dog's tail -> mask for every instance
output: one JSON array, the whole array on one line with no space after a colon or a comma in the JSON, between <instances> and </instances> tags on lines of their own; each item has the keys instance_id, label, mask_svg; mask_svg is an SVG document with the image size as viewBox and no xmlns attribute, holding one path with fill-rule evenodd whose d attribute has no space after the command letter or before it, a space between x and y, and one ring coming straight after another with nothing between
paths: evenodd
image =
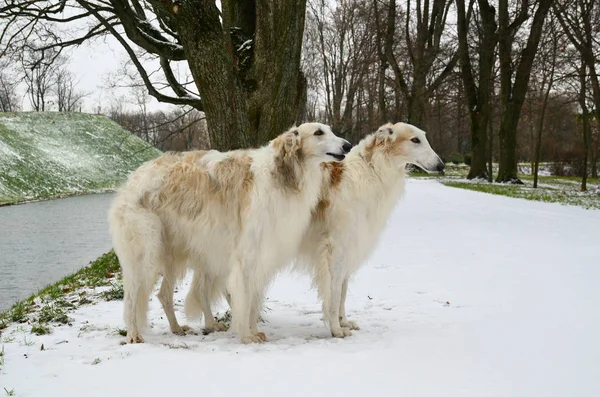
<instances>
[{"instance_id":1,"label":"dog's tail","mask_svg":"<svg viewBox=\"0 0 600 397\"><path fill-rule=\"evenodd\" d=\"M187 318L193 320L200 320L203 314L202 303L202 296L204 285L204 279L199 271L193 271L193 277L188 294L187 294L184 307L184 311Z\"/></svg>"}]
</instances>

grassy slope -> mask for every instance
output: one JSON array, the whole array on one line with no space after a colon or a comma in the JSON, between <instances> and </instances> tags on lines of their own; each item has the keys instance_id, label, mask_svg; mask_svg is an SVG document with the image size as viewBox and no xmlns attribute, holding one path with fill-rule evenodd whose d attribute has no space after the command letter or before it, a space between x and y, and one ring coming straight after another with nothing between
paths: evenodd
<instances>
[{"instance_id":1,"label":"grassy slope","mask_svg":"<svg viewBox=\"0 0 600 397\"><path fill-rule=\"evenodd\" d=\"M448 164L446 172L444 176L426 174L410 173L414 177L429 177L437 179L442 183L448 186L472 190L487 193L507 196L517 198L579 206L588 209L600 209L600 179L588 178L588 192L580 192L581 178L548 176L539 176L539 188L533 189L533 179L532 175L518 174L524 184L518 185L491 183L484 181L472 181L466 179L469 167L463 164L459 165Z\"/></svg>"},{"instance_id":2,"label":"grassy slope","mask_svg":"<svg viewBox=\"0 0 600 397\"><path fill-rule=\"evenodd\" d=\"M114 251L110 251L77 272L41 290L28 298L16 303L8 310L0 314L0 337L3 329L13 322L21 323L30 327L30 333L43 334L51 331L50 325L68 324L71 320L68 316L69 312L82 305L93 304L101 300L123 300L123 288L119 262Z\"/></svg>"},{"instance_id":3,"label":"grassy slope","mask_svg":"<svg viewBox=\"0 0 600 397\"><path fill-rule=\"evenodd\" d=\"M159 151L123 129L105 116L77 113L30 112L26 113L0 113L0 203L45 198L84 193L113 188L126 178L127 174L142 163L159 155Z\"/></svg>"}]
</instances>

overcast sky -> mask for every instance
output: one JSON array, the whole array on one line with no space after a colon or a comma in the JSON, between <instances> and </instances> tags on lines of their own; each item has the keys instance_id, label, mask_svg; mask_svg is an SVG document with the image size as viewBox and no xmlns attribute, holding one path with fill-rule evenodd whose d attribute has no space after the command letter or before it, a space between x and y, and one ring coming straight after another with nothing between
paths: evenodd
<instances>
[{"instance_id":1,"label":"overcast sky","mask_svg":"<svg viewBox=\"0 0 600 397\"><path fill-rule=\"evenodd\" d=\"M77 86L78 90L88 93L83 102L83 112L94 112L100 102L105 112L113 100L119 96L123 96L128 99L125 104L127 108L134 109L138 106L133 97L129 88L121 88L115 89L110 87L110 80L115 80L111 76L122 76L122 64L129 59L127 54L118 42L112 36L108 35L69 49L64 52L70 58L68 69L76 75L79 82ZM149 97L147 105L150 110L167 109L173 105L159 103L156 99ZM23 110L31 110L31 106L25 90L25 86L20 86L20 94L23 99Z\"/></svg>"}]
</instances>

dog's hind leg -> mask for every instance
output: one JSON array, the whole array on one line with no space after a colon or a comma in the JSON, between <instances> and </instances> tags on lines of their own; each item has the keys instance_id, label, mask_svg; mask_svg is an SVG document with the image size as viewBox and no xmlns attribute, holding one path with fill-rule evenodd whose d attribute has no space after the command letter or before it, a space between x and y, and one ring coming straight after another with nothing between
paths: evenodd
<instances>
[{"instance_id":1,"label":"dog's hind leg","mask_svg":"<svg viewBox=\"0 0 600 397\"><path fill-rule=\"evenodd\" d=\"M148 303L152 289L157 277L156 273L150 269L143 268L143 254L133 256L137 259L132 258L128 255L121 255L120 259L123 272L124 296L124 318L127 329L127 339L128 343L143 343L144 340L139 331L147 325L147 317Z\"/></svg>"},{"instance_id":2,"label":"dog's hind leg","mask_svg":"<svg viewBox=\"0 0 600 397\"><path fill-rule=\"evenodd\" d=\"M184 335L193 331L188 325L180 326L175 315L173 298L176 281L174 273L171 266L167 266L164 271L162 283L158 294L158 298L162 306L169 323L171 332L178 335Z\"/></svg>"},{"instance_id":3,"label":"dog's hind leg","mask_svg":"<svg viewBox=\"0 0 600 397\"><path fill-rule=\"evenodd\" d=\"M341 298L339 315L340 321L340 327L347 328L351 330L358 330L360 329L358 325L355 321L348 320L346 316L345 304L346 300L348 284L348 278L345 278L342 284Z\"/></svg>"},{"instance_id":4,"label":"dog's hind leg","mask_svg":"<svg viewBox=\"0 0 600 397\"><path fill-rule=\"evenodd\" d=\"M190 290L186 298L185 311L188 318L198 318L204 315L205 326L204 329L205 333L209 333L217 331L225 331L228 327L221 322L215 321L211 306L212 303L219 294L221 285L215 281L213 277L208 277L201 269L195 269Z\"/></svg>"}]
</instances>

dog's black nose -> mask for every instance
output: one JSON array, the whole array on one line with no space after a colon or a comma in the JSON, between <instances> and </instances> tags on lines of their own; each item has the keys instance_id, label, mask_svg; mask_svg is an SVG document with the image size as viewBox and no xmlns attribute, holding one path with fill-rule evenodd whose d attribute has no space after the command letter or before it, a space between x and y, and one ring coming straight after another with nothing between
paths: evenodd
<instances>
[{"instance_id":1,"label":"dog's black nose","mask_svg":"<svg viewBox=\"0 0 600 397\"><path fill-rule=\"evenodd\" d=\"M353 147L351 143L350 142L346 142L343 146L344 147L342 147L345 153L351 152L350 151L352 148Z\"/></svg>"},{"instance_id":2,"label":"dog's black nose","mask_svg":"<svg viewBox=\"0 0 600 397\"><path fill-rule=\"evenodd\" d=\"M440 161L437 166L436 169L436 171L440 172L444 170L445 166L443 162Z\"/></svg>"}]
</instances>

